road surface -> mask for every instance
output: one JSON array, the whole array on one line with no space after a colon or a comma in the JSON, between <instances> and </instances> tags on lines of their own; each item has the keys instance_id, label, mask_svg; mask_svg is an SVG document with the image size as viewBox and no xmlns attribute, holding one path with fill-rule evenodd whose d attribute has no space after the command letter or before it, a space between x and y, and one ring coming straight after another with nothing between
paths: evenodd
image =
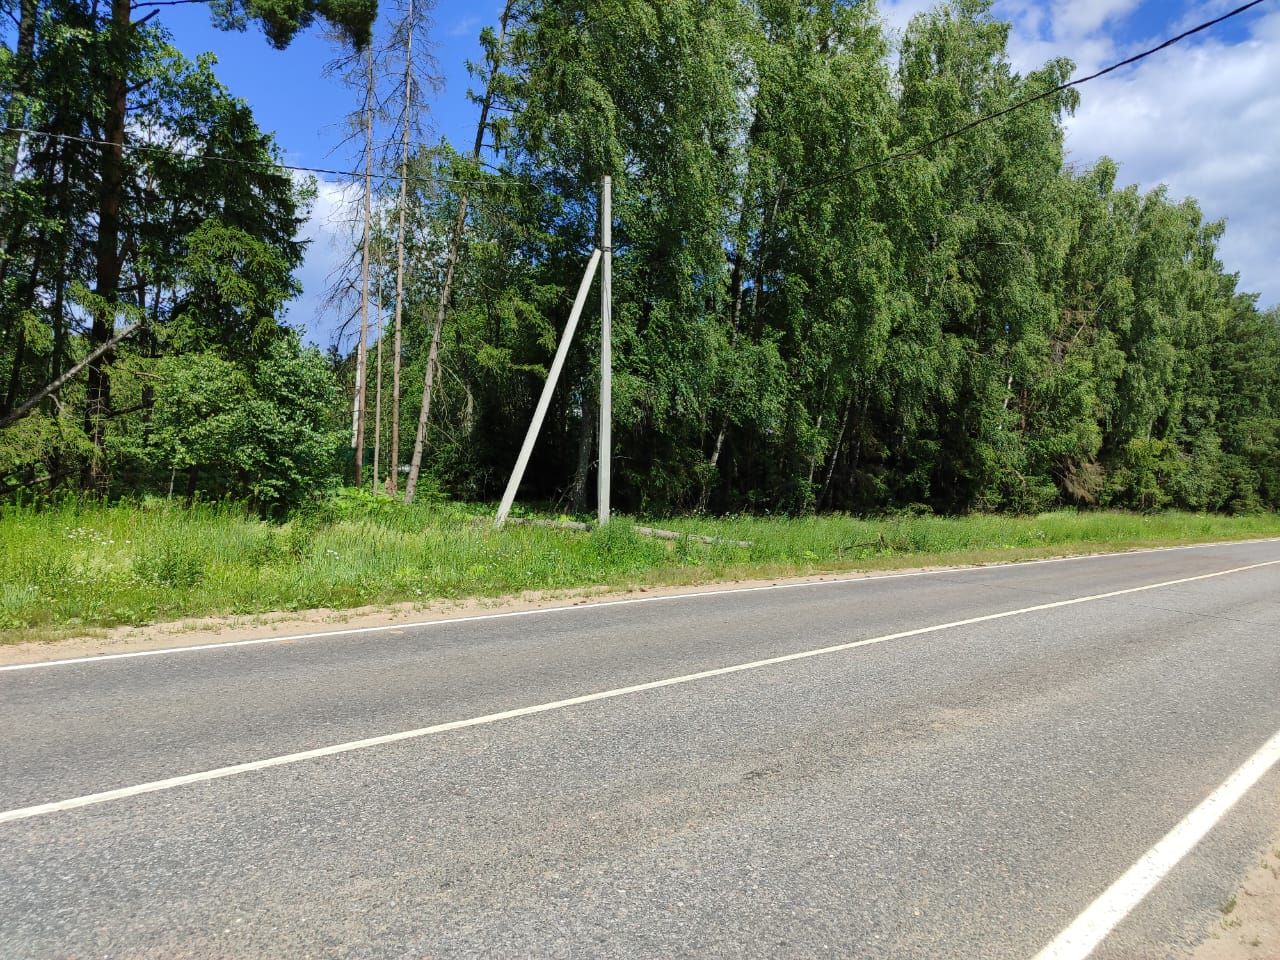
<instances>
[{"instance_id":1,"label":"road surface","mask_svg":"<svg viewBox=\"0 0 1280 960\"><path fill-rule=\"evenodd\" d=\"M911 957L1035 958L1177 956L1201 938L1280 823L1280 541L1259 542L654 599L307 639L0 670L0 957L51 957Z\"/></svg>"}]
</instances>

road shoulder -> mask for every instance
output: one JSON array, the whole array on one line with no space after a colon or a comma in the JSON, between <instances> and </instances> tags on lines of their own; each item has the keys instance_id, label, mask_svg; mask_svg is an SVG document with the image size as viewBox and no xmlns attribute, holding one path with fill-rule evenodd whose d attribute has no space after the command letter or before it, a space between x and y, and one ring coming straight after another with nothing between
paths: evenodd
<instances>
[{"instance_id":1,"label":"road shoulder","mask_svg":"<svg viewBox=\"0 0 1280 960\"><path fill-rule=\"evenodd\" d=\"M314 638L318 635L381 630L477 616L505 614L649 597L682 596L733 589L905 575L1198 548L1226 547L1271 541L1267 539L1137 546L1126 549L1098 551L1014 551L957 558L952 562L927 563L927 557L900 556L901 565L883 564L867 569L844 569L799 575L642 585L622 589L599 586L550 591L528 591L515 596L470 598L340 609L325 609L191 618L154 624L99 629L60 639L0 644L0 667L189 647L212 646L272 638ZM926 560L926 565L910 565L914 561Z\"/></svg>"},{"instance_id":2,"label":"road shoulder","mask_svg":"<svg viewBox=\"0 0 1280 960\"><path fill-rule=\"evenodd\" d=\"M373 606L345 609L321 609L248 615L193 618L149 625L111 628L64 639L0 645L0 666L198 646L227 644L274 637L391 628L476 616L559 608L638 598L697 594L733 588L748 588L885 575L881 572L842 571L799 577L719 581L694 585L639 587L623 590L595 587L558 591L531 591L515 596ZM897 575L963 567L936 567L894 571Z\"/></svg>"},{"instance_id":3,"label":"road shoulder","mask_svg":"<svg viewBox=\"0 0 1280 960\"><path fill-rule=\"evenodd\" d=\"M1277 832L1259 857L1259 861L1248 874L1237 892L1220 907L1220 914L1214 921L1204 940L1189 956L1191 960L1278 960L1280 956L1280 832Z\"/></svg>"}]
</instances>

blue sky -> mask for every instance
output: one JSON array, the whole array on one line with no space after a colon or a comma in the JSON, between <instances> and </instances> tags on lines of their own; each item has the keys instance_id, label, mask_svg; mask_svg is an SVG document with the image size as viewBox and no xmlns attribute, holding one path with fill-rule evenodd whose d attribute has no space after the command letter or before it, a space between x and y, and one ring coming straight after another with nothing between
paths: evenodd
<instances>
[{"instance_id":1,"label":"blue sky","mask_svg":"<svg viewBox=\"0 0 1280 960\"><path fill-rule=\"evenodd\" d=\"M213 28L207 8L199 4L165 9L162 22L172 35L176 46L189 56L211 50L218 58L217 76L235 94L249 101L262 128L274 131L290 162L313 166L331 166L337 157L330 151L341 138L341 122L354 100L336 79L323 76L323 66L335 55L335 48L315 29L301 35L285 51L276 51L252 27L244 33L228 33ZM495 22L501 6L497 3L439 0L434 16L435 53L447 82L445 89L433 105L433 123L438 133L454 140L467 136L467 126L474 128L474 113L465 95L468 81L466 61L481 56L477 37L483 24Z\"/></svg>"},{"instance_id":2,"label":"blue sky","mask_svg":"<svg viewBox=\"0 0 1280 960\"><path fill-rule=\"evenodd\" d=\"M1122 180L1150 188L1166 182L1175 196L1198 196L1208 216L1230 220L1222 257L1230 269L1241 271L1244 288L1261 292L1264 304L1280 303L1280 277L1274 267L1280 256L1280 165L1274 160L1280 153L1280 0L1270 0L1246 15L1128 70L1082 87L1083 106L1067 127L1071 161L1084 166L1106 153L1120 162ZM210 50L218 56L217 73L229 90L251 102L261 127L274 131L289 162L305 165L351 167L352 155L332 152L353 97L322 70L334 51L316 30L302 36L286 51L273 51L257 32L227 33L212 28L206 8L180 5L164 9L163 20L178 47L190 56ZM1202 20L1220 14L1243 0L998 0L995 11L1015 24L1010 50L1016 66L1026 71L1060 54L1074 59L1082 72L1113 62ZM432 107L434 133L461 144L472 136L475 108L468 102L466 60L479 57L478 31L497 19L499 0L437 0L432 33L445 85ZM317 309L328 271L336 259L339 227L331 222L340 195L337 186L324 184L307 235L314 240L301 276L305 294L290 308L290 322L305 325L317 342L327 340L334 323ZM901 27L913 13L932 6L932 0L881 0L880 7L890 26Z\"/></svg>"}]
</instances>

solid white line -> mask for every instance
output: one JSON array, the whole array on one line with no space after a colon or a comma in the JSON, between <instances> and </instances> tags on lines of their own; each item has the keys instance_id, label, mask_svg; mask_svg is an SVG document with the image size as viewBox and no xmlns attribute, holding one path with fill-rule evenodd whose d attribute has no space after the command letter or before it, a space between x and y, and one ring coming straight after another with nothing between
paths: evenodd
<instances>
[{"instance_id":1,"label":"solid white line","mask_svg":"<svg viewBox=\"0 0 1280 960\"><path fill-rule=\"evenodd\" d=\"M1220 571L1087 596L1056 601L799 652L727 666L470 718L249 762L68 799L0 812L0 824L246 773L492 723L742 672L851 650L863 647L1007 618L1226 576L1251 570L1280 565L1280 560L1272 560Z\"/></svg>"},{"instance_id":2,"label":"solid white line","mask_svg":"<svg viewBox=\"0 0 1280 960\"><path fill-rule=\"evenodd\" d=\"M1101 895L1068 927L1035 956L1035 960L1085 960L1107 936L1209 832L1254 785L1280 761L1280 732L1278 732Z\"/></svg>"},{"instance_id":3,"label":"solid white line","mask_svg":"<svg viewBox=\"0 0 1280 960\"><path fill-rule=\"evenodd\" d=\"M394 631L414 630L463 623L555 614L645 603L673 602L733 594L852 584L981 571L997 571L1031 566L1087 560L1117 558L1156 553L1280 542L1280 538L1261 538L1251 540L1227 541L1106 553L1085 554L1034 560L954 567L894 574L866 574L857 576L749 587L733 587L685 593L570 604L535 609L315 632L99 655L0 666L0 673L96 663L155 656L178 654Z\"/></svg>"}]
</instances>

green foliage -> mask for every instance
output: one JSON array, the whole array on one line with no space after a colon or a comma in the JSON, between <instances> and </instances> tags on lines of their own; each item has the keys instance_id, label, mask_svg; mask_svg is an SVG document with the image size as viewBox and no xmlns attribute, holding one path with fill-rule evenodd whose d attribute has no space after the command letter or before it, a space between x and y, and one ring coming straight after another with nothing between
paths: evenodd
<instances>
[{"instance_id":1,"label":"green foliage","mask_svg":"<svg viewBox=\"0 0 1280 960\"><path fill-rule=\"evenodd\" d=\"M155 549L141 554L137 557L133 568L136 575L143 584L153 587L190 588L199 584L204 577L206 562L202 552L189 544L167 541L156 545Z\"/></svg>"},{"instance_id":2,"label":"green foliage","mask_svg":"<svg viewBox=\"0 0 1280 960\"><path fill-rule=\"evenodd\" d=\"M873 513L917 503L940 513L982 510L1034 513L1061 505L1237 510L1277 507L1276 397L1280 368L1275 315L1262 315L1216 259L1223 226L1205 222L1195 203L1117 186L1118 169L1109 159L1078 172L1063 159L1063 119L1078 103L1075 91L1062 92L896 163L866 165L1061 83L1073 70L1064 60L1020 76L1007 56L1009 25L992 16L990 0L950 0L912 19L895 49L872 4L786 0L608 0L544 0L516 7L504 49L487 36L501 116L491 128L499 174L526 187L473 191L463 263L444 340L445 369L427 465L452 493L469 497L496 497L513 460L596 230L591 198L599 173L614 175L615 492L622 505L639 511L848 510ZM589 313L531 466L524 495L582 510L588 507L597 373ZM444 233L458 197L420 197L411 212L420 234ZM438 291L429 284L410 295L430 303ZM432 162L462 175L446 152Z\"/></svg>"},{"instance_id":3,"label":"green foliage","mask_svg":"<svg viewBox=\"0 0 1280 960\"><path fill-rule=\"evenodd\" d=\"M46 402L36 414L0 433L0 488L54 494L105 475L105 494L171 490L177 472L186 497L236 495L269 510L283 509L329 479L338 447L326 425L336 399L332 375L318 355L302 351L280 320L286 302L299 291L293 276L305 249L296 235L314 191L272 165L279 158L272 137L259 130L247 105L217 83L212 54L189 60L173 49L164 30L145 18L119 38L114 9L67 0L38 0L26 73L0 70L10 97L25 87L33 95L23 124L48 135L28 137L0 190L0 416L56 378L125 324L140 324L140 331ZM118 80L135 91L126 121L159 150L125 150L117 188L109 190L102 148L58 135L100 139L112 113L110 91ZM322 9L250 7L241 12L297 30ZM100 235L107 196L119 222L118 238ZM86 379L105 390L103 407L93 419Z\"/></svg>"},{"instance_id":4,"label":"green foliage","mask_svg":"<svg viewBox=\"0 0 1280 960\"><path fill-rule=\"evenodd\" d=\"M1073 70L1064 60L1021 75L1008 58L1009 29L988 0L946 0L891 35L872 4L832 0L524 0L506 6L505 35L486 29L475 98L488 105L481 163L442 143L413 152L406 232L404 385L424 382L431 325L452 225L466 203L465 231L444 330L424 462L426 485L458 498L494 499L505 484L596 235L595 188L602 173L614 176L614 474L617 505L639 513L1004 512L1033 514L1063 506L1246 512L1280 508L1280 314L1261 310L1217 259L1224 225L1207 221L1195 202L1124 186L1112 160L1079 170L1064 161L1063 124L1079 95L1063 91L887 166L874 162L1060 84ZM353 363L335 352L330 369L280 324L304 249L296 234L314 190L270 166L279 153L246 106L217 84L213 57L181 58L153 22L121 34L102 7L73 0L39 0L38 24L0 58L0 88L11 117L50 134L92 135L107 123L113 77L148 95L130 98L129 122L186 155L127 150L120 190L119 282L102 286L104 162L99 148L53 139L0 142L10 172L0 185L0 415L105 340L102 318L145 325L87 380L111 380L106 412L94 410L94 387L76 382L0 439L0 484L12 495L55 494L108 473L108 493L240 499L273 514L316 500L342 463ZM521 495L578 514L591 506L598 376L595 315L584 316ZM319 17L355 46L369 39L369 0L218 0L214 18L230 29L257 23L278 46ZM374 222L373 284L389 302L398 217ZM399 437L415 435L418 404L401 403ZM344 510L392 511L379 500ZM347 58L363 78L364 56Z\"/></svg>"},{"instance_id":5,"label":"green foliage","mask_svg":"<svg viewBox=\"0 0 1280 960\"><path fill-rule=\"evenodd\" d=\"M280 49L288 46L295 36L319 18L324 20L354 46L363 47L369 43L377 9L376 0L213 0L211 7L215 21L222 29L244 30L250 20L257 22L272 45Z\"/></svg>"},{"instance_id":6,"label":"green foliage","mask_svg":"<svg viewBox=\"0 0 1280 960\"><path fill-rule=\"evenodd\" d=\"M181 474L187 496L243 498L262 511L275 512L289 508L333 478L334 452L342 439L327 426L329 412L337 397L329 369L317 351L300 347L295 336L278 339L267 348L266 355L248 369L208 352L162 359L156 366L159 381L150 428L136 454L142 461L167 466L173 476Z\"/></svg>"}]
</instances>

